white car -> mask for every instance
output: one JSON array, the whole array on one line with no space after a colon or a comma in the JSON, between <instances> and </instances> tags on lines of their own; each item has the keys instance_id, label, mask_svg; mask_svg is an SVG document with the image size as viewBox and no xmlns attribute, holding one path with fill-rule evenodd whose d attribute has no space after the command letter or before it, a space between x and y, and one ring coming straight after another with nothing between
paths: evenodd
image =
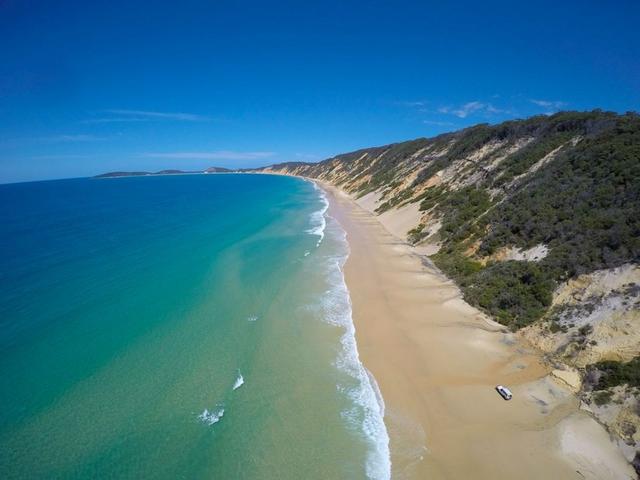
<instances>
[{"instance_id":1,"label":"white car","mask_svg":"<svg viewBox=\"0 0 640 480\"><path fill-rule=\"evenodd\" d=\"M512 392L507 388L501 385L497 385L495 388L498 393L502 396L504 400L511 400L513 396Z\"/></svg>"}]
</instances>

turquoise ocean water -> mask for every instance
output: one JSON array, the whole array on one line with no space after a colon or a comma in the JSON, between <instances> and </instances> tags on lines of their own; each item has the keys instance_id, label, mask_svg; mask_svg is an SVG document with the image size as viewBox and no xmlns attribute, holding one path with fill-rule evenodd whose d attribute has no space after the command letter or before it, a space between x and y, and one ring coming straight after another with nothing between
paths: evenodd
<instances>
[{"instance_id":1,"label":"turquoise ocean water","mask_svg":"<svg viewBox=\"0 0 640 480\"><path fill-rule=\"evenodd\" d=\"M326 201L313 184L294 178L260 175L197 175L96 180L84 179L0 185L0 478L317 479L389 478L388 438L382 420L383 405L374 381L358 361L348 295L341 269L348 253L345 235L337 222L326 214Z\"/></svg>"}]
</instances>

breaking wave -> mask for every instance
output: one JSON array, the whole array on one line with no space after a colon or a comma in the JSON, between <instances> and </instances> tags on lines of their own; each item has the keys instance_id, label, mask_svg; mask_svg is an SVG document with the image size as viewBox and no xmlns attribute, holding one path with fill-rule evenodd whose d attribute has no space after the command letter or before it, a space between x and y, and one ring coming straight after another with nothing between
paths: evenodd
<instances>
[{"instance_id":1,"label":"breaking wave","mask_svg":"<svg viewBox=\"0 0 640 480\"><path fill-rule=\"evenodd\" d=\"M349 399L351 406L342 413L342 418L348 423L349 427L363 434L369 446L365 466L367 478L374 480L388 480L391 476L391 465L389 445L389 437L384 421L385 405L374 377L363 365L360 360L355 337L355 329L352 318L352 307L348 289L344 278L343 267L349 254L349 246L346 239L346 233L335 218L326 216L329 223L327 234L338 242L340 251L337 255L325 257L330 289L324 293L320 307L322 316L329 323L342 327L344 332L340 338L341 348L335 363L336 367L347 374L348 380L337 385L337 389ZM323 216L327 209L323 208Z\"/></svg>"},{"instance_id":2,"label":"breaking wave","mask_svg":"<svg viewBox=\"0 0 640 480\"><path fill-rule=\"evenodd\" d=\"M244 383L244 379L240 371L238 371L238 375L234 383L233 388L234 391L241 387Z\"/></svg>"},{"instance_id":3,"label":"breaking wave","mask_svg":"<svg viewBox=\"0 0 640 480\"><path fill-rule=\"evenodd\" d=\"M223 407L217 407L214 411L210 411L206 408L197 418L204 423L210 426L220 421L223 416L225 411Z\"/></svg>"},{"instance_id":4,"label":"breaking wave","mask_svg":"<svg viewBox=\"0 0 640 480\"><path fill-rule=\"evenodd\" d=\"M328 200L324 191L318 187L315 182L311 182L314 187L319 194L322 204L321 208L310 215L310 219L311 227L305 232L319 236L316 246L318 248L324 238L326 226L326 221L325 214L328 210L329 204Z\"/></svg>"}]
</instances>

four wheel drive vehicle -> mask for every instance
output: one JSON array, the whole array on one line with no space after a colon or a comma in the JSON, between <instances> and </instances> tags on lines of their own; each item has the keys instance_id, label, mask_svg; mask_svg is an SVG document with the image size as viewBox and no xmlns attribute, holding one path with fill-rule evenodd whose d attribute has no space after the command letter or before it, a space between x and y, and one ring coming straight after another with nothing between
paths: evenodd
<instances>
[{"instance_id":1,"label":"four wheel drive vehicle","mask_svg":"<svg viewBox=\"0 0 640 480\"><path fill-rule=\"evenodd\" d=\"M511 400L513 396L512 392L507 388L501 385L497 385L495 388L498 393L502 396L504 400Z\"/></svg>"}]
</instances>

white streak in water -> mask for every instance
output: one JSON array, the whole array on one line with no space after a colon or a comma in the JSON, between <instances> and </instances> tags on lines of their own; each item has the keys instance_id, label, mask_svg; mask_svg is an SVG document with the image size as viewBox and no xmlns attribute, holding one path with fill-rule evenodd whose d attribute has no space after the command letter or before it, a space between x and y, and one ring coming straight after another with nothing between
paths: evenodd
<instances>
[{"instance_id":1,"label":"white streak in water","mask_svg":"<svg viewBox=\"0 0 640 480\"><path fill-rule=\"evenodd\" d=\"M331 222L331 227L328 231L333 240L333 233L345 250L336 256L329 257L328 271L330 288L322 298L322 315L325 320L344 329L340 341L342 346L335 365L350 376L353 382L338 385L338 390L345 394L351 401L353 406L342 413L342 417L356 430L363 433L369 445L365 467L367 479L376 480L388 480L391 476L391 464L389 446L389 436L383 419L385 407L376 381L371 373L367 371L360 361L355 336L355 329L352 318L352 307L348 289L344 278L343 267L349 254L349 246L346 239L346 233L335 218L328 217ZM323 208L322 212L323 218L328 208ZM323 201L327 202L326 196L322 193Z\"/></svg>"},{"instance_id":2,"label":"white streak in water","mask_svg":"<svg viewBox=\"0 0 640 480\"><path fill-rule=\"evenodd\" d=\"M258 320L258 316L252 315L247 318L247 321L252 322L256 322Z\"/></svg>"},{"instance_id":3,"label":"white streak in water","mask_svg":"<svg viewBox=\"0 0 640 480\"><path fill-rule=\"evenodd\" d=\"M197 418L204 423L210 426L220 421L224 414L224 408L219 407L214 411L210 411L206 408Z\"/></svg>"},{"instance_id":4,"label":"white streak in water","mask_svg":"<svg viewBox=\"0 0 640 480\"><path fill-rule=\"evenodd\" d=\"M240 371L238 371L238 375L233 386L233 389L234 391L239 388L244 384L244 379Z\"/></svg>"},{"instance_id":5,"label":"white streak in water","mask_svg":"<svg viewBox=\"0 0 640 480\"><path fill-rule=\"evenodd\" d=\"M312 213L310 217L311 226L312 227L305 232L308 233L319 236L316 247L319 247L324 237L324 233L326 226L326 221L325 214L329 208L329 203L325 193L321 188L319 188L315 182L311 182L314 187L319 194L323 206L318 210Z\"/></svg>"}]
</instances>

